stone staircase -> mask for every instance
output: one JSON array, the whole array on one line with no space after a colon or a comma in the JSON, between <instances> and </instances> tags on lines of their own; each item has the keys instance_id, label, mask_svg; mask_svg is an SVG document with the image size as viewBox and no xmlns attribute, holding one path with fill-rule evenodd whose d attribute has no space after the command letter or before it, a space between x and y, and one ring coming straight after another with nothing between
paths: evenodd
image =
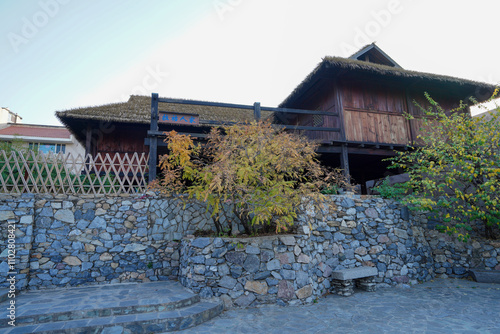
<instances>
[{"instance_id":1,"label":"stone staircase","mask_svg":"<svg viewBox=\"0 0 500 334\"><path fill-rule=\"evenodd\" d=\"M49 290L30 291L22 293L15 298L15 327L9 325L8 310L9 300L0 303L0 333L106 333L110 334L127 333L157 333L180 330L195 326L220 314L223 310L223 304L218 301L201 301L199 296L182 287L179 283L171 281L149 283L132 283Z\"/></svg>"}]
</instances>

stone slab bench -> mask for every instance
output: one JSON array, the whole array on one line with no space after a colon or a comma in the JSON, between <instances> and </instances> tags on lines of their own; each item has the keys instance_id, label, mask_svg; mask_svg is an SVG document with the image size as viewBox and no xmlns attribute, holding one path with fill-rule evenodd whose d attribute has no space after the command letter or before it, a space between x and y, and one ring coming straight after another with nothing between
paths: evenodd
<instances>
[{"instance_id":1,"label":"stone slab bench","mask_svg":"<svg viewBox=\"0 0 500 334\"><path fill-rule=\"evenodd\" d=\"M470 273L472 277L476 282L483 283L493 283L500 284L500 271L496 270L495 270L470 269Z\"/></svg>"},{"instance_id":2,"label":"stone slab bench","mask_svg":"<svg viewBox=\"0 0 500 334\"><path fill-rule=\"evenodd\" d=\"M377 268L373 267L366 267L359 267L348 269L337 270L332 272L331 277L332 281L332 285L336 294L343 296L351 296L354 292L354 288L355 284L359 288L369 292L375 291L375 283L373 279L378 273Z\"/></svg>"}]
</instances>

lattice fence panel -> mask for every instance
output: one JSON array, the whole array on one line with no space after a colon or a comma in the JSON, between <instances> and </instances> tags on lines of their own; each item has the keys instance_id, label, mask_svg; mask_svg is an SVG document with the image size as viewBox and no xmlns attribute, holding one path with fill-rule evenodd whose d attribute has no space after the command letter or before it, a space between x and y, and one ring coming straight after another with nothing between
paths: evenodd
<instances>
[{"instance_id":1,"label":"lattice fence panel","mask_svg":"<svg viewBox=\"0 0 500 334\"><path fill-rule=\"evenodd\" d=\"M7 193L39 193L62 194L106 194L115 195L125 193L138 193L143 192L147 189L148 155L144 153L122 153L89 155L55 154L46 154L30 151L22 153L13 151L12 152L0 151L0 192Z\"/></svg>"}]
</instances>

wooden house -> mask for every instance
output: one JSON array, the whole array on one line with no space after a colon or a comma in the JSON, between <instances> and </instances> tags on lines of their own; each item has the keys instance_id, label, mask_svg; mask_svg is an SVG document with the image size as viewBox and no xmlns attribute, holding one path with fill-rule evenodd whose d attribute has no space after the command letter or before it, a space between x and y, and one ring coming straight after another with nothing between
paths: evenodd
<instances>
[{"instance_id":1,"label":"wooden house","mask_svg":"<svg viewBox=\"0 0 500 334\"><path fill-rule=\"evenodd\" d=\"M382 177L387 173L385 158L393 156L395 150L403 150L417 141L417 137L420 132L422 114L414 102L427 106L423 92L427 92L445 108L452 108L472 96L480 102L490 97L496 87L486 84L452 77L405 70L373 43L363 48L349 58L325 57L317 66L277 108L262 107L257 103L252 106L200 101L169 99L162 98L158 100L157 111L162 112L167 122L151 122L152 98L148 96L131 96L127 102L56 112L57 116L85 147L87 152L92 154L119 152L123 153L152 152L150 143L164 131L175 130L179 132L189 133L201 139L211 127L223 124L251 121L257 118L271 119L274 123L283 125L290 129L300 131L312 139L320 142L319 153L326 164L343 168L356 182L364 186L365 181ZM414 120L409 120L404 116L405 111L413 116ZM166 151L160 147L154 156Z\"/></svg>"},{"instance_id":2,"label":"wooden house","mask_svg":"<svg viewBox=\"0 0 500 334\"><path fill-rule=\"evenodd\" d=\"M424 95L425 91L445 109L458 107L461 101L467 102L471 96L479 101L483 101L491 96L495 87L487 84L446 76L405 70L374 44L370 44L348 58L326 57L316 67L280 105L280 107L328 111L332 115L308 117L293 115L279 115L287 123L341 128L341 132L308 132L309 137L320 140L322 144L320 151L326 161L349 169L354 179L362 185L367 180L378 178L387 173L385 159L394 155L394 150L402 150L413 144L418 145L417 137L421 132L423 114L415 102L426 108L430 105ZM408 120L404 112L410 113L415 119Z\"/></svg>"},{"instance_id":3,"label":"wooden house","mask_svg":"<svg viewBox=\"0 0 500 334\"><path fill-rule=\"evenodd\" d=\"M146 145L151 118L151 97L132 95L127 102L109 104L100 106L80 108L56 112L57 116L71 131L84 146L87 153L95 154L100 153L148 153L150 148ZM198 121L194 124L180 122L176 123L160 123L159 132L174 130L194 134L192 135L207 133L213 125L229 122L248 122L254 119L253 112L245 109L222 107L217 103L213 106L207 106L191 104L199 101L179 100L175 102L159 104L159 110L165 110L180 115L192 115L197 117ZM264 113L264 117L270 117L271 113Z\"/></svg>"}]
</instances>

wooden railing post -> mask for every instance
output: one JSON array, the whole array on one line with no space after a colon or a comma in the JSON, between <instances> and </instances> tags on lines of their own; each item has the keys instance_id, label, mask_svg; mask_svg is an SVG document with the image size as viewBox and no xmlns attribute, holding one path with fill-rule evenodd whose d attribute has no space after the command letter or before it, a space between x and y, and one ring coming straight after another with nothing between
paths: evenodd
<instances>
[{"instance_id":1,"label":"wooden railing post","mask_svg":"<svg viewBox=\"0 0 500 334\"><path fill-rule=\"evenodd\" d=\"M257 122L261 120L261 106L259 102L255 102L254 105L254 117Z\"/></svg>"},{"instance_id":2,"label":"wooden railing post","mask_svg":"<svg viewBox=\"0 0 500 334\"><path fill-rule=\"evenodd\" d=\"M350 184L351 181L350 178L349 162L348 155L348 149L347 144L342 144L341 149L341 167L343 170L344 175Z\"/></svg>"},{"instance_id":3,"label":"wooden railing post","mask_svg":"<svg viewBox=\"0 0 500 334\"><path fill-rule=\"evenodd\" d=\"M150 134L149 159L149 174L148 181L150 182L156 179L157 156L157 150L158 138L156 135ZM150 131L158 131L158 93L152 93L151 108L151 120Z\"/></svg>"}]
</instances>

